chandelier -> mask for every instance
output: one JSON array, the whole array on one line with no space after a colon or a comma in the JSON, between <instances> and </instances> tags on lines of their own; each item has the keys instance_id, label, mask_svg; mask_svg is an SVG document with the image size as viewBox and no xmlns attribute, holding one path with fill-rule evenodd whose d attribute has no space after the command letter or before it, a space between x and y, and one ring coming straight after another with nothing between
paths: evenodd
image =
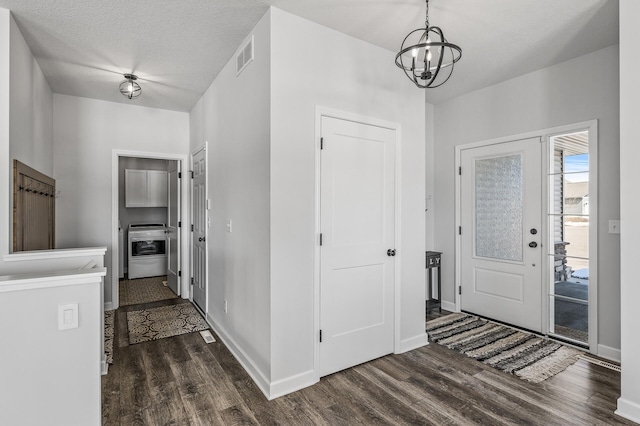
<instances>
[{"instance_id":1,"label":"chandelier","mask_svg":"<svg viewBox=\"0 0 640 426\"><path fill-rule=\"evenodd\" d=\"M408 34L403 41L401 48L395 59L396 65L403 70L409 79L419 88L435 88L441 86L451 77L455 63L460 60L462 52L460 47L447 41L442 30L438 27L429 25L429 0L426 0L426 13L425 28L416 29Z\"/></svg>"},{"instance_id":2,"label":"chandelier","mask_svg":"<svg viewBox=\"0 0 640 426\"><path fill-rule=\"evenodd\" d=\"M142 91L140 85L136 82L137 76L133 74L124 74L125 80L120 83L119 88L121 94L127 98L131 100L136 98L140 96Z\"/></svg>"}]
</instances>

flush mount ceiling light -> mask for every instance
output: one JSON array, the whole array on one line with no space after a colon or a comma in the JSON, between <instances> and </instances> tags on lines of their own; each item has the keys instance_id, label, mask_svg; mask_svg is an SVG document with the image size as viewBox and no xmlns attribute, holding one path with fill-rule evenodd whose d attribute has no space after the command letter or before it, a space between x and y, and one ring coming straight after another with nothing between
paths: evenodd
<instances>
[{"instance_id":1,"label":"flush mount ceiling light","mask_svg":"<svg viewBox=\"0 0 640 426\"><path fill-rule=\"evenodd\" d=\"M455 63L460 60L462 51L460 47L447 41L442 30L438 27L429 25L429 0L426 0L426 15L425 28L416 29L408 34L403 41L401 48L395 59L396 65L403 70L409 79L419 88L432 88L439 87L447 81L452 74Z\"/></svg>"},{"instance_id":2,"label":"flush mount ceiling light","mask_svg":"<svg viewBox=\"0 0 640 426\"><path fill-rule=\"evenodd\" d=\"M137 76L133 74L124 74L125 80L119 84L119 89L121 94L127 98L131 100L136 98L140 96L142 91L140 85L136 82Z\"/></svg>"}]
</instances>

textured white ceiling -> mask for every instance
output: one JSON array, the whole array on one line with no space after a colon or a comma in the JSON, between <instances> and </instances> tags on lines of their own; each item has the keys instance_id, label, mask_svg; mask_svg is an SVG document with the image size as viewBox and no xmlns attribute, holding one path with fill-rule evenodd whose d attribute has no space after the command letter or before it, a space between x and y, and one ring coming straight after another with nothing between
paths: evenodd
<instances>
[{"instance_id":1,"label":"textured white ceiling","mask_svg":"<svg viewBox=\"0 0 640 426\"><path fill-rule=\"evenodd\" d=\"M0 7L10 9L54 92L72 95L181 111L189 111L233 54L243 39L271 5L387 49L391 63L406 33L424 25L424 0L136 0L66 0L50 1L0 0ZM463 55L450 81L442 87L427 91L427 102L435 103L617 43L618 39L618 0L430 0L430 21L443 29L448 40L462 47ZM126 100L117 90L122 74L132 72L139 76L143 94L135 101ZM398 78L406 78L399 69Z\"/></svg>"}]
</instances>

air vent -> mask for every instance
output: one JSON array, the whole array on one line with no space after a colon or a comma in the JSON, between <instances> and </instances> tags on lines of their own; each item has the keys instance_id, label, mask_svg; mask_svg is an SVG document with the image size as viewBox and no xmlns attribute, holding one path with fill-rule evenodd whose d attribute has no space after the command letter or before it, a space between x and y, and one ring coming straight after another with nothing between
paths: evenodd
<instances>
[{"instance_id":1,"label":"air vent","mask_svg":"<svg viewBox=\"0 0 640 426\"><path fill-rule=\"evenodd\" d=\"M200 333L205 342L205 343L209 344L209 343L217 342L209 330L203 330L205 331L200 331Z\"/></svg>"},{"instance_id":2,"label":"air vent","mask_svg":"<svg viewBox=\"0 0 640 426\"><path fill-rule=\"evenodd\" d=\"M253 34L247 42L242 48L238 54L236 59L237 67L237 76L253 61L254 56L253 41Z\"/></svg>"}]
</instances>

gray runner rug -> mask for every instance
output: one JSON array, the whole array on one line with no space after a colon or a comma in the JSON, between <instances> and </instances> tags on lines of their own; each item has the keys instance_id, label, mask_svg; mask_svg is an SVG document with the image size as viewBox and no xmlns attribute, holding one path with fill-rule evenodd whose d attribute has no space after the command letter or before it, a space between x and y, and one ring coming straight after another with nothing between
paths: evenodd
<instances>
[{"instance_id":1,"label":"gray runner rug","mask_svg":"<svg viewBox=\"0 0 640 426\"><path fill-rule=\"evenodd\" d=\"M533 383L538 383L561 372L577 361L581 352L546 338L464 313L457 313L438 318L427 322L427 332L431 341L447 347L489 365Z\"/></svg>"}]
</instances>

